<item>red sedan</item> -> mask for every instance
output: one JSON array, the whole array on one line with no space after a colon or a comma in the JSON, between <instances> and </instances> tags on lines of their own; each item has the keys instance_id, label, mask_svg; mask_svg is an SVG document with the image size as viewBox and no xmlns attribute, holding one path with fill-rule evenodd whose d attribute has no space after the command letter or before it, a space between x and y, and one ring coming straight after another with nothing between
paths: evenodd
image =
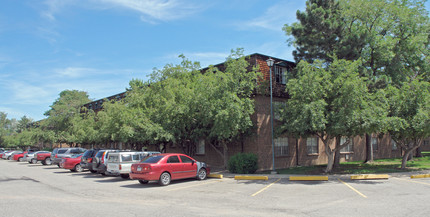
<instances>
[{"instance_id":1,"label":"red sedan","mask_svg":"<svg viewBox=\"0 0 430 217\"><path fill-rule=\"evenodd\" d=\"M174 180L190 178L196 178L200 180L205 179L210 172L210 168L205 164L207 163L199 162L188 156L184 154L172 153L164 154L153 155L148 157L144 159L139 163L132 165L130 175L131 179L139 180L140 184L145 184L149 181L157 181L158 179L159 184L164 186L170 184L171 180Z\"/></svg>"},{"instance_id":2,"label":"red sedan","mask_svg":"<svg viewBox=\"0 0 430 217\"><path fill-rule=\"evenodd\" d=\"M60 167L66 169L70 169L70 171L75 172L82 172L83 170L83 169L80 164L81 160L81 158L83 154L78 154L80 155L73 155L72 157L62 158L62 160L60 163Z\"/></svg>"},{"instance_id":3,"label":"red sedan","mask_svg":"<svg viewBox=\"0 0 430 217\"><path fill-rule=\"evenodd\" d=\"M25 154L29 152L26 152L28 151L16 154L13 155L13 160L17 161L21 161Z\"/></svg>"}]
</instances>

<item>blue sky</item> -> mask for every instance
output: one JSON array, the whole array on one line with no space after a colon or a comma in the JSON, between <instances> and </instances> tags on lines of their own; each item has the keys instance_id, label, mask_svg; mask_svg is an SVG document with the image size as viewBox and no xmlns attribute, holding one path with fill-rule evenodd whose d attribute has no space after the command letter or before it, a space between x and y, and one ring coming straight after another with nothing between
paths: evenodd
<instances>
[{"instance_id":1,"label":"blue sky","mask_svg":"<svg viewBox=\"0 0 430 217\"><path fill-rule=\"evenodd\" d=\"M223 62L230 53L230 49L245 48L245 54L260 53L288 60L294 60L291 53L293 49L286 44L286 37L282 29L284 23L292 23L296 21L296 10L305 10L305 0L160 0L0 0L0 111L6 112L9 118L19 119L25 115L36 120L46 118L43 114L55 100L62 90L71 89L86 91L93 100L123 92L132 78L147 79L147 75L151 73L154 67L161 68L168 63L179 63L178 55L183 54L191 60L200 62L203 67Z\"/></svg>"}]
</instances>

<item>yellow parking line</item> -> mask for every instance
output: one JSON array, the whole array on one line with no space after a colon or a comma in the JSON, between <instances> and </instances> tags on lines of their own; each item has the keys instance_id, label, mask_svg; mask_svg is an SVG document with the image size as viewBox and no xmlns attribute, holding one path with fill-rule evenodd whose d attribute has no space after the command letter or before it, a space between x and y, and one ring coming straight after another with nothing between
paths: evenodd
<instances>
[{"instance_id":1,"label":"yellow parking line","mask_svg":"<svg viewBox=\"0 0 430 217\"><path fill-rule=\"evenodd\" d=\"M279 179L269 185L265 187L259 191L251 195L251 196L255 196L260 193L262 192L273 185L274 184L281 180L281 178L279 178Z\"/></svg>"},{"instance_id":2,"label":"yellow parking line","mask_svg":"<svg viewBox=\"0 0 430 217\"><path fill-rule=\"evenodd\" d=\"M430 187L430 184L428 183L416 181L404 179L399 178L395 177L394 176L395 179L404 181L416 183L425 185L429 185Z\"/></svg>"},{"instance_id":3,"label":"yellow parking line","mask_svg":"<svg viewBox=\"0 0 430 217\"><path fill-rule=\"evenodd\" d=\"M192 188L198 186L209 184L217 182L222 182L222 180L215 180L217 181L206 182L198 184L185 186L183 187L176 188L167 190L168 191L172 191L184 189L188 188Z\"/></svg>"},{"instance_id":4,"label":"yellow parking line","mask_svg":"<svg viewBox=\"0 0 430 217\"><path fill-rule=\"evenodd\" d=\"M354 191L361 196L365 198L367 198L367 196L363 194L354 188L350 185L346 183L338 178L339 181L344 184L352 190Z\"/></svg>"}]
</instances>

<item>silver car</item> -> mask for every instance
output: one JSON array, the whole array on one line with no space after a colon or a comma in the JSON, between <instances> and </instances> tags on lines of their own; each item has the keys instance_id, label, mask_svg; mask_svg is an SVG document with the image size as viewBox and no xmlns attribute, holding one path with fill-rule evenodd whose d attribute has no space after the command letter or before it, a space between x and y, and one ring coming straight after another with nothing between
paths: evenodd
<instances>
[{"instance_id":1,"label":"silver car","mask_svg":"<svg viewBox=\"0 0 430 217\"><path fill-rule=\"evenodd\" d=\"M59 149L54 149L54 150L51 155L51 160L53 165L54 164L60 167L60 163L63 157L70 157L73 155L84 153L87 150L83 148L57 148Z\"/></svg>"}]
</instances>

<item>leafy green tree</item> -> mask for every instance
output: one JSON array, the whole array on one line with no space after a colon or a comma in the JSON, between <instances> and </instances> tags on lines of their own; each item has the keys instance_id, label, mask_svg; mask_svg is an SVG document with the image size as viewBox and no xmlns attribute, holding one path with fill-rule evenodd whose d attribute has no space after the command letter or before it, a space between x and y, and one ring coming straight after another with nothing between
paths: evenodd
<instances>
[{"instance_id":1,"label":"leafy green tree","mask_svg":"<svg viewBox=\"0 0 430 217\"><path fill-rule=\"evenodd\" d=\"M367 132L375 130L374 128L380 126L379 122L383 122L386 115L385 109L383 108L384 102L377 106L375 98L379 96L377 94L373 95L369 93L364 79L359 76L359 66L362 64L358 61L336 60L326 68L324 67L325 63L318 61L313 65L303 61L298 64L297 69L299 78L290 80L287 85L287 91L291 95L282 114L281 134L286 132L297 137L305 138L311 136L315 136L322 140L325 147L325 152L328 157L328 163L325 172L331 172L334 164L334 153L349 144L349 138L357 135L361 135ZM334 138L339 138L346 135L347 139L344 144L340 144L332 148L329 145Z\"/></svg>"},{"instance_id":2,"label":"leafy green tree","mask_svg":"<svg viewBox=\"0 0 430 217\"><path fill-rule=\"evenodd\" d=\"M33 119L29 118L24 115L18 122L17 128L17 132L19 133L25 130L30 127L30 125L33 121Z\"/></svg>"},{"instance_id":3,"label":"leafy green tree","mask_svg":"<svg viewBox=\"0 0 430 217\"><path fill-rule=\"evenodd\" d=\"M401 168L405 169L408 158L416 149L420 147L424 139L430 137L430 86L429 82L418 80L420 79L415 79L410 82L405 83L399 88L392 86L389 87L388 92L388 96L390 107L389 113L390 123L389 133L398 146L402 147L404 151Z\"/></svg>"},{"instance_id":4,"label":"leafy green tree","mask_svg":"<svg viewBox=\"0 0 430 217\"><path fill-rule=\"evenodd\" d=\"M80 115L81 111L81 106L91 101L89 98L87 93L83 91L73 90L64 90L59 94L59 98L51 105L51 109L45 112L46 120L42 122L42 127L45 129L51 130L55 133L56 143L67 143L71 144L75 143L76 139L72 132L71 128L73 125L72 120L76 115Z\"/></svg>"}]
</instances>

